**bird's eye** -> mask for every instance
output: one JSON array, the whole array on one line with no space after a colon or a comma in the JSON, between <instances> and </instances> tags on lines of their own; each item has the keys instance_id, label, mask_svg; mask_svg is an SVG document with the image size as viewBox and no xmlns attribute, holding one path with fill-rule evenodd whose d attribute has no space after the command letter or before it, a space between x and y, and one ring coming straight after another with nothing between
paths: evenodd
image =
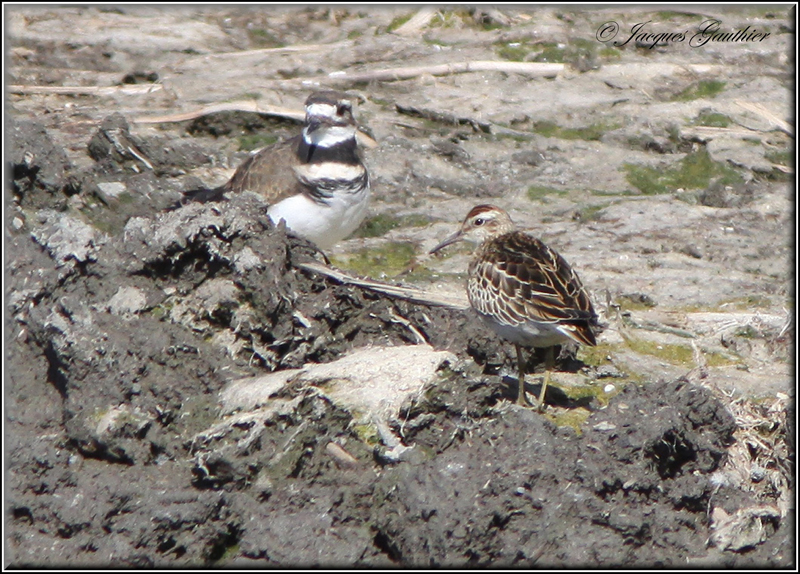
<instances>
[{"instance_id":1,"label":"bird's eye","mask_svg":"<svg viewBox=\"0 0 800 574\"><path fill-rule=\"evenodd\" d=\"M481 226L485 223L485 219L481 218L478 218L474 220L474 225L477 226Z\"/></svg>"}]
</instances>

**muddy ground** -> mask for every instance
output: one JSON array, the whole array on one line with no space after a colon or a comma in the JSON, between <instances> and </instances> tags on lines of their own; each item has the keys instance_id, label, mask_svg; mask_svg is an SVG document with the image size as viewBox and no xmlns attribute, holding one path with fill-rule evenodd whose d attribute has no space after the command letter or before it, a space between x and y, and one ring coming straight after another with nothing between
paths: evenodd
<instances>
[{"instance_id":1,"label":"muddy ground","mask_svg":"<svg viewBox=\"0 0 800 574\"><path fill-rule=\"evenodd\" d=\"M277 567L281 566L792 567L796 564L794 521L794 162L794 12L785 7L630 9L555 7L422 11L405 8L204 7L6 7L10 85L6 106L5 266L5 566L10 567ZM299 267L322 258L313 246L270 224L262 200L246 193L225 203L164 211L186 188L223 183L250 150L298 132L297 122L245 111L199 113L210 104L301 110L304 97L319 87L348 90L358 101L357 117L379 145L365 150L374 188L370 216L356 235L327 253L336 268L462 299L467 247L433 259L425 254L477 203L494 202L568 258L591 292L606 326L596 349L562 349L544 414L515 406L514 351L486 331L469 311L416 304L338 282ZM352 81L335 74L478 61L564 63L553 78L489 71ZM613 45L595 37L617 21L623 39L638 22L657 32L688 32L683 41ZM692 45L689 38L711 18L725 30L769 31L767 39ZM528 362L530 392L539 390L541 353ZM163 119L187 111L193 119Z\"/></svg>"}]
</instances>

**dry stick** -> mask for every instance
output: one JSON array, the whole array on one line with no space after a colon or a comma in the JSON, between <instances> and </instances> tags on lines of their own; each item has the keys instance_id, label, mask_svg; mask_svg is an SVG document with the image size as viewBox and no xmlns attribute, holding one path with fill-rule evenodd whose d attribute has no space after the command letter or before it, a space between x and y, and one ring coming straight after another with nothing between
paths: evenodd
<instances>
[{"instance_id":1,"label":"dry stick","mask_svg":"<svg viewBox=\"0 0 800 574\"><path fill-rule=\"evenodd\" d=\"M114 95L118 94L133 95L139 95L152 93L163 89L163 85L159 84L132 84L134 85L110 86L105 87L97 86L47 86L13 85L9 86L9 92L16 94L45 94L88 95Z\"/></svg>"},{"instance_id":2,"label":"dry stick","mask_svg":"<svg viewBox=\"0 0 800 574\"><path fill-rule=\"evenodd\" d=\"M302 123L305 117L304 113L285 108L269 106L265 107L253 101L236 101L212 105L188 112L158 116L135 117L132 121L139 124L150 124L180 122L194 119L215 113L227 111L236 111L257 113L265 115L289 119ZM370 149L378 146L378 142L365 132L357 130L357 139L359 144Z\"/></svg>"},{"instance_id":3,"label":"dry stick","mask_svg":"<svg viewBox=\"0 0 800 574\"><path fill-rule=\"evenodd\" d=\"M733 128L726 128L706 126L690 126L686 127L682 127L680 131L682 138L694 137L706 141L722 136L742 138L765 137L761 135L763 131L746 128L741 129Z\"/></svg>"},{"instance_id":4,"label":"dry stick","mask_svg":"<svg viewBox=\"0 0 800 574\"><path fill-rule=\"evenodd\" d=\"M190 120L210 114L227 111L234 111L251 112L294 120L300 122L305 118L304 113L284 108L259 105L256 101L235 101L211 105L195 110L183 113L158 116L139 117L132 120L132 122L146 124L159 123L178 122Z\"/></svg>"},{"instance_id":5,"label":"dry stick","mask_svg":"<svg viewBox=\"0 0 800 574\"><path fill-rule=\"evenodd\" d=\"M399 113L408 115L421 117L430 120L452 125L468 124L472 127L474 131L482 131L490 134L492 127L490 123L467 117L460 117L449 112L445 112L396 103L395 106Z\"/></svg>"},{"instance_id":6,"label":"dry stick","mask_svg":"<svg viewBox=\"0 0 800 574\"><path fill-rule=\"evenodd\" d=\"M503 127L493 123L468 117L459 117L448 112L443 112L396 103L395 106L399 113L412 116L418 116L426 119L451 125L458 125L467 124L471 126L475 132L480 131L487 133L500 134L531 139L537 136L535 133L522 131ZM416 125L400 122L393 122L396 126L412 129L416 129L433 132L437 130L421 125Z\"/></svg>"},{"instance_id":7,"label":"dry stick","mask_svg":"<svg viewBox=\"0 0 800 574\"><path fill-rule=\"evenodd\" d=\"M512 62L486 61L475 61L437 65L384 69L365 72L354 72L350 73L343 71L333 72L320 78L313 78L309 80L321 80L351 82L365 82L375 80L393 81L412 78L427 74L436 76L443 75L472 72L495 71L524 74L534 77L555 77L564 70L564 64L558 63Z\"/></svg>"},{"instance_id":8,"label":"dry stick","mask_svg":"<svg viewBox=\"0 0 800 574\"><path fill-rule=\"evenodd\" d=\"M261 49L233 52L229 52L206 54L188 59L188 61L201 60L209 58L234 58L273 54L284 53L298 53L318 51L324 50L328 51L336 49L350 47L353 43L352 39L345 41L327 44L301 45Z\"/></svg>"},{"instance_id":9,"label":"dry stick","mask_svg":"<svg viewBox=\"0 0 800 574\"><path fill-rule=\"evenodd\" d=\"M785 133L791 137L794 137L794 130L792 126L778 117L768 110L761 104L737 100L735 102L737 105L767 121L776 128Z\"/></svg>"},{"instance_id":10,"label":"dry stick","mask_svg":"<svg viewBox=\"0 0 800 574\"><path fill-rule=\"evenodd\" d=\"M294 263L296 267L304 270L321 274L345 284L352 285L416 303L420 303L432 306L437 306L455 310L465 310L470 308L466 298L452 297L415 288L397 286L372 280L361 279L314 261Z\"/></svg>"}]
</instances>

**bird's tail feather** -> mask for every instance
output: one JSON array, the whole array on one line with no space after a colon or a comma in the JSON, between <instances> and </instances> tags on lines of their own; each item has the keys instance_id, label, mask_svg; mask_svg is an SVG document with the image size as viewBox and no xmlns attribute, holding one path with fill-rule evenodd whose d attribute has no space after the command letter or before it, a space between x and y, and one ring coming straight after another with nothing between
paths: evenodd
<instances>
[{"instance_id":1,"label":"bird's tail feather","mask_svg":"<svg viewBox=\"0 0 800 574\"><path fill-rule=\"evenodd\" d=\"M172 211L190 203L202 203L224 201L227 199L224 194L226 190L224 186L213 188L201 188L184 191L181 198L166 209L166 211Z\"/></svg>"}]
</instances>

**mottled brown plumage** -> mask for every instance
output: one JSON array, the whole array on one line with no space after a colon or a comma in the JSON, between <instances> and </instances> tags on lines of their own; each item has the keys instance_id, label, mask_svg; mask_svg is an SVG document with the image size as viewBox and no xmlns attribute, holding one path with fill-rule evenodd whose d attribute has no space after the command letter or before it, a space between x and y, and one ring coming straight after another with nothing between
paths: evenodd
<instances>
[{"instance_id":1,"label":"mottled brown plumage","mask_svg":"<svg viewBox=\"0 0 800 574\"><path fill-rule=\"evenodd\" d=\"M590 299L579 278L563 257L536 238L517 230L506 212L496 206L480 205L472 209L457 232L435 247L431 253L457 241L472 237L481 241L469 266L467 288L470 303L482 319L503 338L513 343L517 349L520 387L518 402L527 402L524 392L524 378L521 347L535 347L548 348L571 341L592 346L596 345L597 316ZM546 375L540 396L541 407L547 382Z\"/></svg>"}]
</instances>

